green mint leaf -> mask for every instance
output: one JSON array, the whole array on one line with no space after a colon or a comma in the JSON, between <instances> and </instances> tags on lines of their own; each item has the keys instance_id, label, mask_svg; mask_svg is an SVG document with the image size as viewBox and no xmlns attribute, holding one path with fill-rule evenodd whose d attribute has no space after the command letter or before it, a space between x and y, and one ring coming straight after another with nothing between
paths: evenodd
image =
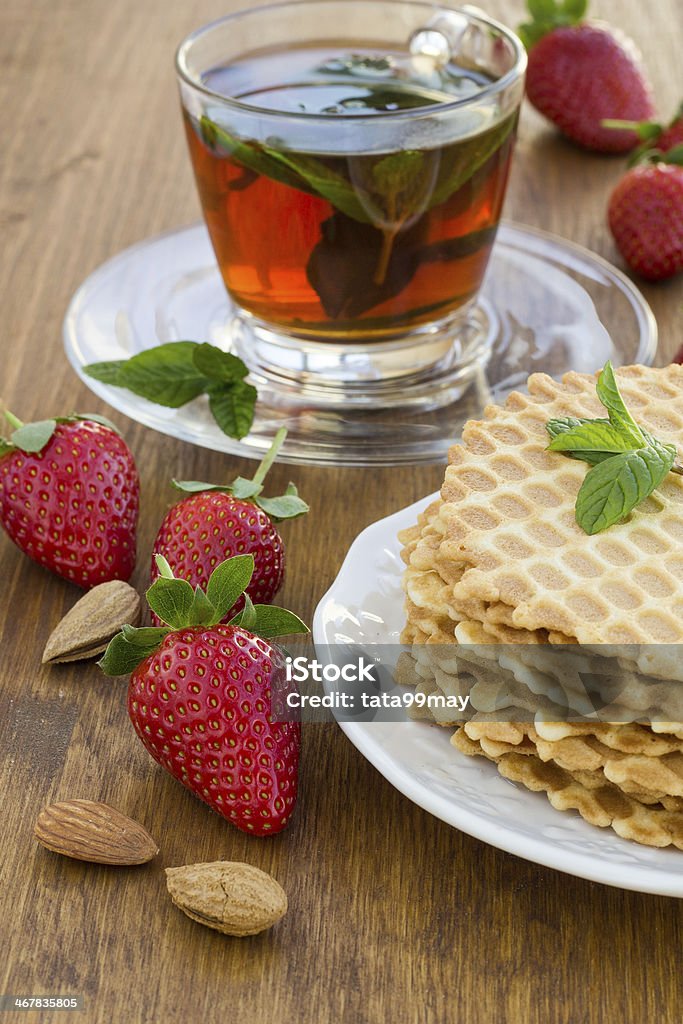
<instances>
[{"instance_id":1,"label":"green mint leaf","mask_svg":"<svg viewBox=\"0 0 683 1024\"><path fill-rule=\"evenodd\" d=\"M663 459L667 459L671 458L671 466L673 466L677 458L677 449L675 444L662 442L655 438L643 429L642 431L648 446L656 451Z\"/></svg>"},{"instance_id":2,"label":"green mint leaf","mask_svg":"<svg viewBox=\"0 0 683 1024\"><path fill-rule=\"evenodd\" d=\"M262 485L258 483L254 480L250 480L242 477L237 477L230 486L230 491L235 498L245 500L249 499L261 493L263 489Z\"/></svg>"},{"instance_id":3,"label":"green mint leaf","mask_svg":"<svg viewBox=\"0 0 683 1024\"><path fill-rule=\"evenodd\" d=\"M577 496L576 505L576 521L588 535L594 535L621 521L661 483L673 465L676 456L671 446L661 445L615 455L589 470Z\"/></svg>"},{"instance_id":4,"label":"green mint leaf","mask_svg":"<svg viewBox=\"0 0 683 1024\"><path fill-rule=\"evenodd\" d=\"M634 450L635 446L628 437L624 436L623 432L609 422L589 421L573 427L569 430L557 433L549 445L549 450L557 452L570 452L575 455L583 452L617 454L623 452Z\"/></svg>"},{"instance_id":5,"label":"green mint leaf","mask_svg":"<svg viewBox=\"0 0 683 1024\"><path fill-rule=\"evenodd\" d=\"M424 169L425 156L424 152L417 150L408 150L397 153L393 153L380 159L372 168L373 183L378 191L383 194L390 193L397 194L414 192L418 186L418 181Z\"/></svg>"},{"instance_id":6,"label":"green mint leaf","mask_svg":"<svg viewBox=\"0 0 683 1024\"><path fill-rule=\"evenodd\" d=\"M85 365L83 369L85 373L95 379L105 383L119 386L119 376L121 367L125 364L126 360L118 360L114 361L106 361Z\"/></svg>"},{"instance_id":7,"label":"green mint leaf","mask_svg":"<svg viewBox=\"0 0 683 1024\"><path fill-rule=\"evenodd\" d=\"M566 417L549 420L545 427L552 440L561 433L566 433L570 430L585 423L609 424L609 419L583 419L571 417ZM609 453L596 451L566 451L562 453L568 457L595 465L613 456Z\"/></svg>"},{"instance_id":8,"label":"green mint leaf","mask_svg":"<svg viewBox=\"0 0 683 1024\"><path fill-rule=\"evenodd\" d=\"M119 633L110 641L103 656L97 663L105 674L111 676L129 675L142 661L156 650L168 630L146 627L142 629L136 629L128 627L127 634Z\"/></svg>"},{"instance_id":9,"label":"green mint leaf","mask_svg":"<svg viewBox=\"0 0 683 1024\"><path fill-rule=\"evenodd\" d=\"M215 385L208 389L210 409L220 429L228 436L239 439L247 435L252 425L257 395L256 388L241 380L230 384Z\"/></svg>"},{"instance_id":10,"label":"green mint leaf","mask_svg":"<svg viewBox=\"0 0 683 1024\"><path fill-rule=\"evenodd\" d=\"M631 442L631 448L639 448L643 446L644 438L643 433L633 419L626 406L620 393L611 362L608 361L599 375L596 387L598 397L608 412L610 423L620 431L627 440Z\"/></svg>"},{"instance_id":11,"label":"green mint leaf","mask_svg":"<svg viewBox=\"0 0 683 1024\"><path fill-rule=\"evenodd\" d=\"M222 485L216 485L202 481L180 480L173 478L171 482L173 487L180 491L187 493L197 493L207 491L220 491L227 492L229 488Z\"/></svg>"},{"instance_id":12,"label":"green mint leaf","mask_svg":"<svg viewBox=\"0 0 683 1024\"><path fill-rule=\"evenodd\" d=\"M192 624L190 617L194 602L194 592L192 587L186 580L178 579L170 579L164 576L159 576L145 593L150 607L160 620L165 623L173 629L180 629Z\"/></svg>"},{"instance_id":13,"label":"green mint leaf","mask_svg":"<svg viewBox=\"0 0 683 1024\"><path fill-rule=\"evenodd\" d=\"M263 638L268 639L295 634L310 633L309 629L299 617L289 610L272 605L258 604L253 606L255 616L255 620L251 626L243 626Z\"/></svg>"},{"instance_id":14,"label":"green mint leaf","mask_svg":"<svg viewBox=\"0 0 683 1024\"><path fill-rule=\"evenodd\" d=\"M27 453L35 453L41 451L51 438L56 428L57 424L55 418L22 425L11 434L11 441L14 446Z\"/></svg>"},{"instance_id":15,"label":"green mint leaf","mask_svg":"<svg viewBox=\"0 0 683 1024\"><path fill-rule=\"evenodd\" d=\"M228 559L216 566L208 580L207 589L207 598L215 609L217 617L216 622L224 618L249 585L254 571L254 559L252 555L239 555Z\"/></svg>"},{"instance_id":16,"label":"green mint leaf","mask_svg":"<svg viewBox=\"0 0 683 1024\"><path fill-rule=\"evenodd\" d=\"M258 497L256 503L272 520L278 521L295 518L308 512L309 508L308 504L296 495L290 494L286 494L281 496L272 498Z\"/></svg>"},{"instance_id":17,"label":"green mint leaf","mask_svg":"<svg viewBox=\"0 0 683 1024\"><path fill-rule=\"evenodd\" d=\"M213 380L223 382L231 382L242 379L248 375L248 368L240 358L229 352L225 352L213 345L206 343L200 343L193 351L193 362L198 371L204 376Z\"/></svg>"},{"instance_id":18,"label":"green mint leaf","mask_svg":"<svg viewBox=\"0 0 683 1024\"><path fill-rule=\"evenodd\" d=\"M353 219L362 223L372 223L373 219L368 213L367 199L365 205L361 199L361 190L351 184L341 175L327 167L322 161L310 156L268 149L268 156L296 173L310 188L314 193L326 200L335 208Z\"/></svg>"},{"instance_id":19,"label":"green mint leaf","mask_svg":"<svg viewBox=\"0 0 683 1024\"><path fill-rule=\"evenodd\" d=\"M248 594L244 594L244 606L240 612L230 620L230 625L239 626L247 630L251 631L256 622L257 618L256 612L253 604Z\"/></svg>"},{"instance_id":20,"label":"green mint leaf","mask_svg":"<svg viewBox=\"0 0 683 1024\"><path fill-rule=\"evenodd\" d=\"M317 193L298 174L272 156L271 151L252 142L246 142L239 139L204 115L198 123L199 133L205 144L220 155L231 156L243 166L258 174L312 195Z\"/></svg>"},{"instance_id":21,"label":"green mint leaf","mask_svg":"<svg viewBox=\"0 0 683 1024\"><path fill-rule=\"evenodd\" d=\"M442 160L437 179L427 207L429 211L447 200L473 177L501 147L515 128L517 121L517 114L511 114L492 128L457 145Z\"/></svg>"},{"instance_id":22,"label":"green mint leaf","mask_svg":"<svg viewBox=\"0 0 683 1024\"><path fill-rule=\"evenodd\" d=\"M136 354L121 365L118 372L117 384L150 401L171 408L181 407L201 394L206 390L210 382L195 366L193 356L198 343L189 341L179 341L163 344Z\"/></svg>"},{"instance_id":23,"label":"green mint leaf","mask_svg":"<svg viewBox=\"0 0 683 1024\"><path fill-rule=\"evenodd\" d=\"M605 418L601 419L580 418L570 417L564 417L560 418L553 418L546 423L546 429L552 440L559 434L564 433L584 424L591 423L609 424L609 420Z\"/></svg>"},{"instance_id":24,"label":"green mint leaf","mask_svg":"<svg viewBox=\"0 0 683 1024\"><path fill-rule=\"evenodd\" d=\"M189 612L189 623L194 626L211 626L219 622L221 617L205 592L197 585L195 588L193 602Z\"/></svg>"},{"instance_id":25,"label":"green mint leaf","mask_svg":"<svg viewBox=\"0 0 683 1024\"><path fill-rule=\"evenodd\" d=\"M429 168L425 169L426 156L424 152L415 150L408 150L383 157L373 165L371 173L374 196L380 208L379 218L383 230L397 231L409 217L417 215L426 209L432 196L434 180Z\"/></svg>"}]
</instances>

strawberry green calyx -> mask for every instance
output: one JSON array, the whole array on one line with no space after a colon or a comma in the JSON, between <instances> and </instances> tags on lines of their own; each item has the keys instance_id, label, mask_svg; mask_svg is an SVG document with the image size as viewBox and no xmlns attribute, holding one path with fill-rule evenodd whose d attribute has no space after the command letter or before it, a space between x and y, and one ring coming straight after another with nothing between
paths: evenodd
<instances>
[{"instance_id":1,"label":"strawberry green calyx","mask_svg":"<svg viewBox=\"0 0 683 1024\"><path fill-rule=\"evenodd\" d=\"M647 146L641 146L634 152L628 162L629 168L640 165L665 164L683 166L683 142L665 151Z\"/></svg>"},{"instance_id":2,"label":"strawberry green calyx","mask_svg":"<svg viewBox=\"0 0 683 1024\"><path fill-rule=\"evenodd\" d=\"M668 124L652 120L638 121L614 119L606 119L601 122L602 127L619 131L633 131L640 140L640 144L633 152L628 162L629 167L645 162L656 162L665 156L669 158L671 154L682 148L683 138L683 101ZM663 162L680 163L681 159L664 159Z\"/></svg>"},{"instance_id":3,"label":"strawberry green calyx","mask_svg":"<svg viewBox=\"0 0 683 1024\"><path fill-rule=\"evenodd\" d=\"M162 555L156 555L156 561L160 575L145 593L150 607L164 626L137 628L127 625L112 639L98 664L105 674L113 676L129 674L146 658L158 648L166 635L187 628L200 627L208 629L218 624L227 614L249 585L254 569L253 555L238 555L223 561L212 572L205 592L198 586L194 588L185 580L175 578L168 562ZM254 605L245 594L245 606L227 624L241 627L267 640L297 633L309 633L308 628L298 616L288 610L271 605Z\"/></svg>"},{"instance_id":4,"label":"strawberry green calyx","mask_svg":"<svg viewBox=\"0 0 683 1024\"><path fill-rule=\"evenodd\" d=\"M532 19L520 25L517 31L528 51L542 38L556 28L576 25L583 21L586 14L588 5L587 0L527 0L527 8Z\"/></svg>"},{"instance_id":5,"label":"strawberry green calyx","mask_svg":"<svg viewBox=\"0 0 683 1024\"><path fill-rule=\"evenodd\" d=\"M651 150L644 153L639 162L644 163L660 163L681 166L683 166L683 143L673 147L665 152L657 150Z\"/></svg>"},{"instance_id":6,"label":"strawberry green calyx","mask_svg":"<svg viewBox=\"0 0 683 1024\"><path fill-rule=\"evenodd\" d=\"M104 417L94 414L72 414L62 417L57 417L29 423L25 423L9 411L5 409L4 416L12 431L8 437L0 436L0 457L13 451L18 450L28 453L38 453L45 447L52 437L59 423L71 423L79 421L91 421L96 422L113 430L118 434L118 430L114 424Z\"/></svg>"},{"instance_id":7,"label":"strawberry green calyx","mask_svg":"<svg viewBox=\"0 0 683 1024\"><path fill-rule=\"evenodd\" d=\"M186 481L172 480L173 486L186 493L197 493L207 491L216 491L230 494L237 499L252 502L269 516L272 521L276 522L297 517L309 512L309 506L298 494L296 486L290 482L283 495L267 498L262 496L264 480L278 453L287 435L286 428L280 428L251 480L239 476L229 485L219 485L198 481Z\"/></svg>"}]
</instances>

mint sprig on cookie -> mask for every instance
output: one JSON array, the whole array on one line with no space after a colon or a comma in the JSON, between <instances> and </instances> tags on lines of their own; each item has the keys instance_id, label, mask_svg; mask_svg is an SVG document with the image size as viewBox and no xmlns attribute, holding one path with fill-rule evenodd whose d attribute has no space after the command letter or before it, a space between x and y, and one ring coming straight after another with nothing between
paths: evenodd
<instances>
[{"instance_id":1,"label":"mint sprig on cookie","mask_svg":"<svg viewBox=\"0 0 683 1024\"><path fill-rule=\"evenodd\" d=\"M598 398L607 411L607 417L591 419L569 417L549 420L545 426L552 440L547 449L587 463L591 466L577 495L575 510L577 524L589 535L594 535L623 520L659 486L671 471L683 476L683 467L676 463L677 450L675 445L659 441L636 423L621 396L612 365L608 360L599 376L596 387Z\"/></svg>"}]
</instances>

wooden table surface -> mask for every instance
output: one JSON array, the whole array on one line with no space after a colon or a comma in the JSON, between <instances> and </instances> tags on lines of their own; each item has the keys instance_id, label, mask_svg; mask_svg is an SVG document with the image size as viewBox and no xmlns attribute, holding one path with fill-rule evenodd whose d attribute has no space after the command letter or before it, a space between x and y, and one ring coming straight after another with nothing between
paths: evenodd
<instances>
[{"instance_id":1,"label":"wooden table surface","mask_svg":"<svg viewBox=\"0 0 683 1024\"><path fill-rule=\"evenodd\" d=\"M259 1021L418 1024L422 1022L580 1024L587 1022L673 1022L682 1019L681 902L614 889L560 874L493 849L429 816L395 791L331 724L305 730L299 807L290 828L271 841L245 837L208 810L154 764L134 736L124 709L125 682L105 680L93 664L41 669L40 656L48 632L79 595L74 588L30 562L2 535L0 561L3 594L0 694L0 771L3 817L0 833L0 994L84 994L87 1022ZM70 297L83 278L102 262L138 239L197 220L199 210L180 126L173 71L174 47L184 34L234 5L213 0L24 0L0 5L1 230L2 398L24 421L74 409L111 412L81 385L62 354L61 323ZM348 547L361 528L439 487L443 470L435 466L380 470L275 467L273 486L294 476L313 507L309 518L284 527L290 563L282 601L308 618L337 571ZM607 195L622 171L623 160L589 155L560 140L531 109L525 110L506 211L507 217L557 232L620 262L604 222ZM290 912L276 930L248 941L225 938L188 920L168 900L162 866L218 859L247 860L273 873L289 892ZM44 803L75 796L108 801L145 823L162 847L157 862L135 869L109 869L69 861L41 849L32 838L33 821ZM170 439L113 414L137 457L143 488L138 567L133 582L144 588L151 542L171 501L170 476L222 481L254 465ZM595 0L593 12L619 25L640 42L663 115L679 102L683 27L680 0ZM660 324L660 364L680 346L683 280L642 288ZM514 26L520 20L521 2L495 0L489 11ZM28 1012L21 1020L52 1020L56 1015Z\"/></svg>"}]
</instances>

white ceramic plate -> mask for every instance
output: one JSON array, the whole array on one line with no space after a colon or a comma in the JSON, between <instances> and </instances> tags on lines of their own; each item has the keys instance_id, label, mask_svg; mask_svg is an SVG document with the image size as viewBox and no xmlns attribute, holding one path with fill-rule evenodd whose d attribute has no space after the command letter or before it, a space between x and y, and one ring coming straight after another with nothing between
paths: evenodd
<instances>
[{"instance_id":1,"label":"white ceramic plate","mask_svg":"<svg viewBox=\"0 0 683 1024\"><path fill-rule=\"evenodd\" d=\"M619 838L614 832L589 825L575 812L557 812L542 794L533 793L501 777L492 763L460 754L449 744L450 730L407 719L401 721L339 723L348 738L388 781L412 801L451 825L494 846L534 862L584 878L627 889L683 898L683 853L672 848L657 850ZM314 617L313 634L316 645L343 644L398 644L403 623L400 546L396 533L415 522L417 514L436 496L431 496L366 528L355 540L334 583L319 604Z\"/></svg>"}]
</instances>

